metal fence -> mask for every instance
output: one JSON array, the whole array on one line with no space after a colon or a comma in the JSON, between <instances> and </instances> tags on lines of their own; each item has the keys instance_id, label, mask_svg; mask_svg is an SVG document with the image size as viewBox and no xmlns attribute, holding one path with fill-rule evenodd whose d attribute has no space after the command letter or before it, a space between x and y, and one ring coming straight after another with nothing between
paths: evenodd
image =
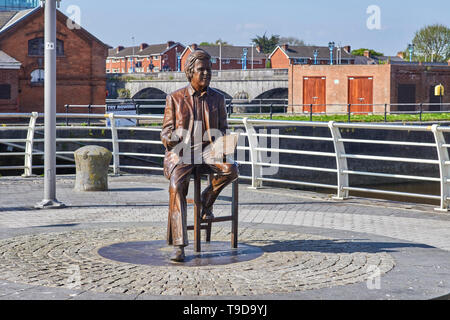
<instances>
[{"instance_id":1,"label":"metal fence","mask_svg":"<svg viewBox=\"0 0 450 320\"><path fill-rule=\"evenodd\" d=\"M427 114L446 113L450 113L450 103L397 103L375 104L289 104L287 99L256 99L252 100L242 99L226 99L226 109L228 116L236 115L241 116L248 116L257 114L269 116L271 120L276 115L308 116L310 121L314 121L314 116L335 115L347 115L347 122L352 122L352 116L364 114L373 115L383 115L384 122L388 122L388 116L397 115L418 115L418 120L423 122L423 116ZM136 115L153 114L155 115L164 113L165 103L165 99L108 99L105 105L65 105L66 114L78 112L91 114L96 113L96 110L100 109L106 113L111 112L119 113L125 111L133 111ZM367 109L371 109L371 111L358 111L361 107ZM313 111L318 109L325 109L325 111ZM344 111L329 111L332 110L346 110Z\"/></svg>"},{"instance_id":2,"label":"metal fence","mask_svg":"<svg viewBox=\"0 0 450 320\"><path fill-rule=\"evenodd\" d=\"M243 152L246 156L236 162L243 166L251 166L251 176L240 176L241 179L250 180L252 188L260 188L266 182L332 189L336 190L335 199L346 199L352 191L368 192L375 195L380 194L411 197L421 199L441 200L439 210L447 211L449 207L450 193L450 158L448 149L450 145L443 134L450 133L450 127L437 125L425 126L413 125L345 123L327 122L275 121L243 118L239 119L230 118L229 124L242 130L243 141L239 142L237 152ZM155 171L162 171L162 166L133 166L120 164L123 157L136 156L161 159L165 156L162 152L158 154L134 152L124 152L121 146L125 144L130 145L148 144L161 145L161 140L135 139L120 139L119 132L128 130L154 132L161 132L161 127L124 127L116 126L116 119L130 118L162 122L162 116L117 115L111 113L107 114L57 114L57 118L74 117L95 118L99 123L106 122L102 125L90 126L71 126L57 125L57 133L67 130L109 130L112 138L57 138L57 143L65 142L94 143L108 143L111 147L113 155L111 167L114 174L119 174L121 170L132 169ZM34 169L44 167L33 165L33 156L43 155L43 151L34 149L36 144L45 140L35 138L35 133L44 129L42 125L37 125L37 121L43 114L34 113L30 114L0 114L0 119L23 118L29 119L29 125L0 125L0 143L22 150L24 152L0 152L0 157L24 156L24 166L1 166L0 170L24 170L24 177L32 176ZM441 192L437 195L402 192L356 187L349 185L350 175L380 177L439 183ZM398 174L349 170L348 159L359 161L368 160L435 165L440 177ZM375 145L407 146L431 148L437 152L437 158L429 159L361 154L354 154L346 152L346 145L353 143ZM364 139L347 139L342 137L342 130L388 130L429 133L433 142L372 140ZM337 184L327 184L291 179L278 179L265 175L263 168L273 167L331 173L336 175ZM277 161L268 161L263 154L268 152L275 154L294 154L319 157L330 157L336 159L336 168L329 168L288 164L281 164ZM328 152L292 149L281 149L273 146L269 147L261 143L265 138L278 139L289 139L317 141L328 141L333 144L334 152ZM296 135L268 133L257 129L271 126L287 126L325 128L329 136ZM27 132L27 137L22 139L15 138L5 139L1 133L11 130L22 130ZM57 157L66 157L73 156L73 151L57 151ZM57 168L76 167L73 165L57 165Z\"/></svg>"}]
</instances>

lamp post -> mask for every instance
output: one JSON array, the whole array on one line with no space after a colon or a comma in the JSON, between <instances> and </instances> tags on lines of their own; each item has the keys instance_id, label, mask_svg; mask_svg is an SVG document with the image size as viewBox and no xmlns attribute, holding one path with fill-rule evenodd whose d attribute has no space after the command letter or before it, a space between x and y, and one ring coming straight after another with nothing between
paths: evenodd
<instances>
[{"instance_id":1,"label":"lamp post","mask_svg":"<svg viewBox=\"0 0 450 320\"><path fill-rule=\"evenodd\" d=\"M319 52L316 48L313 52L314 58L314 64L317 65L317 59Z\"/></svg>"},{"instance_id":2,"label":"lamp post","mask_svg":"<svg viewBox=\"0 0 450 320\"><path fill-rule=\"evenodd\" d=\"M242 70L247 70L247 57L248 49L246 48L243 49L242 62Z\"/></svg>"},{"instance_id":3,"label":"lamp post","mask_svg":"<svg viewBox=\"0 0 450 320\"><path fill-rule=\"evenodd\" d=\"M34 207L39 209L62 208L66 206L56 200L56 7L60 5L60 0L42 0L41 5L45 5L45 16L44 43L45 52L44 57L45 61L44 88L44 109L45 115L44 126L44 199Z\"/></svg>"},{"instance_id":4,"label":"lamp post","mask_svg":"<svg viewBox=\"0 0 450 320\"><path fill-rule=\"evenodd\" d=\"M409 54L410 62L412 62L412 58L414 51L414 44L409 44L408 46Z\"/></svg>"},{"instance_id":5,"label":"lamp post","mask_svg":"<svg viewBox=\"0 0 450 320\"><path fill-rule=\"evenodd\" d=\"M330 65L333 65L333 53L335 45L335 43L333 42L329 42L328 46L330 51Z\"/></svg>"},{"instance_id":6,"label":"lamp post","mask_svg":"<svg viewBox=\"0 0 450 320\"><path fill-rule=\"evenodd\" d=\"M219 42L219 71L223 70L222 69L222 44L223 43Z\"/></svg>"}]
</instances>

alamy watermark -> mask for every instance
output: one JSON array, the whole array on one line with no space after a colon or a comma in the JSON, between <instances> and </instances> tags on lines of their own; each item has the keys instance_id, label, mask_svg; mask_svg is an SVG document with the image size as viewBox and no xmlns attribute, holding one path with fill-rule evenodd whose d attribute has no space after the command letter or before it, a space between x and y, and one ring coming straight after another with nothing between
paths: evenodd
<instances>
[{"instance_id":1,"label":"alamy watermark","mask_svg":"<svg viewBox=\"0 0 450 320\"><path fill-rule=\"evenodd\" d=\"M79 265L70 265L65 272L69 274L69 275L65 283L65 287L69 289L80 289L81 287L81 273Z\"/></svg>"},{"instance_id":2,"label":"alamy watermark","mask_svg":"<svg viewBox=\"0 0 450 320\"><path fill-rule=\"evenodd\" d=\"M381 272L379 268L377 266L373 265L369 265L366 270L366 272L368 276L366 283L368 289L371 290L376 290L381 289Z\"/></svg>"},{"instance_id":3,"label":"alamy watermark","mask_svg":"<svg viewBox=\"0 0 450 320\"><path fill-rule=\"evenodd\" d=\"M67 27L71 30L77 29L81 29L81 9L79 6L75 5L70 5L66 10L67 15L68 13L68 18L66 23Z\"/></svg>"},{"instance_id":4,"label":"alamy watermark","mask_svg":"<svg viewBox=\"0 0 450 320\"><path fill-rule=\"evenodd\" d=\"M366 22L366 25L369 30L380 30L381 28L381 8L377 5L371 5L367 8L366 12L369 16Z\"/></svg>"}]
</instances>

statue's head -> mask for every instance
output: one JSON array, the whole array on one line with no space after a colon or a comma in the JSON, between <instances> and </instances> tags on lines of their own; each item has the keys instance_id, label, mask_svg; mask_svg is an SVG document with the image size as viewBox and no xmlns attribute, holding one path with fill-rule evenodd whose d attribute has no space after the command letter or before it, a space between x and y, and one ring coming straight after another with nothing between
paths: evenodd
<instances>
[{"instance_id":1,"label":"statue's head","mask_svg":"<svg viewBox=\"0 0 450 320\"><path fill-rule=\"evenodd\" d=\"M186 61L185 66L185 73L188 80L196 91L201 91L208 87L210 83L211 79L211 56L205 51L201 49L196 49L189 55Z\"/></svg>"}]
</instances>

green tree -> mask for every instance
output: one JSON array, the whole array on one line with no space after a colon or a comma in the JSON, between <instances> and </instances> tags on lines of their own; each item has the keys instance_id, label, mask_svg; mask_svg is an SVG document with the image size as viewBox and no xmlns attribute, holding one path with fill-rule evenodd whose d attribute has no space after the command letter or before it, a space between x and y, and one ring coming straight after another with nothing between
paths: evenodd
<instances>
[{"instance_id":1,"label":"green tree","mask_svg":"<svg viewBox=\"0 0 450 320\"><path fill-rule=\"evenodd\" d=\"M203 46L219 46L221 44L223 46L228 46L232 44L230 44L226 41L224 41L220 39L219 39L214 42L215 43L209 42L202 42L198 45Z\"/></svg>"},{"instance_id":2,"label":"green tree","mask_svg":"<svg viewBox=\"0 0 450 320\"><path fill-rule=\"evenodd\" d=\"M278 45L289 44L287 45L296 46L306 46L305 42L295 37L280 37L278 43Z\"/></svg>"},{"instance_id":3,"label":"green tree","mask_svg":"<svg viewBox=\"0 0 450 320\"><path fill-rule=\"evenodd\" d=\"M433 25L426 26L416 32L412 43L414 47L413 59L424 62L446 62L450 57L450 29L441 24L435 24ZM409 61L409 50L406 48L405 55Z\"/></svg>"},{"instance_id":4,"label":"green tree","mask_svg":"<svg viewBox=\"0 0 450 320\"><path fill-rule=\"evenodd\" d=\"M352 50L351 54L357 56L364 56L364 53L365 51L369 51L371 56L382 56L385 54L376 51L372 49L362 48L358 49Z\"/></svg>"},{"instance_id":5,"label":"green tree","mask_svg":"<svg viewBox=\"0 0 450 320\"><path fill-rule=\"evenodd\" d=\"M252 41L256 46L260 46L262 51L263 52L267 54L272 52L277 46L281 37L278 35L272 35L269 39L266 35L266 33L265 32L263 36L258 36L257 34L256 38L253 38Z\"/></svg>"}]
</instances>

